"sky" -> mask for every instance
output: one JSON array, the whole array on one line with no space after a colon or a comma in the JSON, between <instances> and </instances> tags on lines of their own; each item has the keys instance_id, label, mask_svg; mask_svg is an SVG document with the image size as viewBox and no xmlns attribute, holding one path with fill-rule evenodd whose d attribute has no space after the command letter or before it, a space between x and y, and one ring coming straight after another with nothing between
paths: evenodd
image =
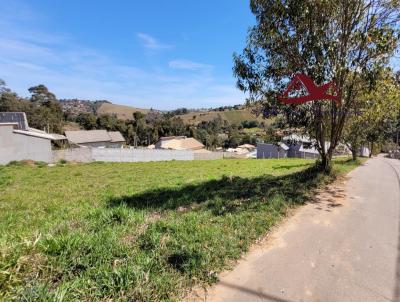
<instances>
[{"instance_id":1,"label":"sky","mask_svg":"<svg viewBox=\"0 0 400 302\"><path fill-rule=\"evenodd\" d=\"M12 90L23 96L29 96L27 88L43 83L59 98L74 98L96 100L109 100L117 104L122 104L143 108L172 109L181 107L192 108L205 108L244 103L245 95L236 88L232 71L233 63L232 56L234 52L241 52L245 45L248 28L255 22L249 8L249 1L241 0L155 0L151 1L127 0L112 1L76 0L0 0L0 76Z\"/></svg>"}]
</instances>

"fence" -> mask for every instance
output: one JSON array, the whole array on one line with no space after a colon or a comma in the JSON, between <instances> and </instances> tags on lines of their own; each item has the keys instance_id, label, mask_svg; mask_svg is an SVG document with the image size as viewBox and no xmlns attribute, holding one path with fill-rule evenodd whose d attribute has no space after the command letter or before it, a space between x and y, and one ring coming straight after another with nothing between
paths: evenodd
<instances>
[{"instance_id":1,"label":"fence","mask_svg":"<svg viewBox=\"0 0 400 302\"><path fill-rule=\"evenodd\" d=\"M320 158L318 153L313 153L301 151L293 151L287 152L282 150L280 151L275 150L273 151L259 151L257 154L257 158L261 159L262 158L275 158L279 159L284 158L297 158L312 159L316 159Z\"/></svg>"},{"instance_id":2,"label":"fence","mask_svg":"<svg viewBox=\"0 0 400 302\"><path fill-rule=\"evenodd\" d=\"M320 153L315 153L300 151L293 151L292 153L291 151L290 157L300 158L309 159L316 159L320 157L319 154Z\"/></svg>"}]
</instances>

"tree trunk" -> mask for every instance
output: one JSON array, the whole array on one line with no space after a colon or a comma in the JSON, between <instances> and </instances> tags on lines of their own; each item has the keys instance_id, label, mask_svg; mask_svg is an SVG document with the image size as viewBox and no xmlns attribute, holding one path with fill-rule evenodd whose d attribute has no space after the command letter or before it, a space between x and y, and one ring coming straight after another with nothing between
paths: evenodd
<instances>
[{"instance_id":1,"label":"tree trunk","mask_svg":"<svg viewBox=\"0 0 400 302\"><path fill-rule=\"evenodd\" d=\"M321 157L320 170L325 173L329 175L332 170L332 160L331 162L332 156L328 153L324 153L320 155L322 156Z\"/></svg>"},{"instance_id":2,"label":"tree trunk","mask_svg":"<svg viewBox=\"0 0 400 302\"><path fill-rule=\"evenodd\" d=\"M371 158L372 157L374 144L372 142L370 143L369 158Z\"/></svg>"},{"instance_id":3,"label":"tree trunk","mask_svg":"<svg viewBox=\"0 0 400 302\"><path fill-rule=\"evenodd\" d=\"M352 160L355 161L357 160L357 150L355 149L351 149L352 156Z\"/></svg>"}]
</instances>

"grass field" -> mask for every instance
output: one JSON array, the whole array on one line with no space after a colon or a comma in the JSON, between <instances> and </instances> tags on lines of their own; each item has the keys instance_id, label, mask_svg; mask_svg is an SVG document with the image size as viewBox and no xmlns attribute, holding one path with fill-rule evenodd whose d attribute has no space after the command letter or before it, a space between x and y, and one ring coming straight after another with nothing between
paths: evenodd
<instances>
[{"instance_id":1,"label":"grass field","mask_svg":"<svg viewBox=\"0 0 400 302\"><path fill-rule=\"evenodd\" d=\"M333 179L320 174L311 168L313 161L298 159L281 160L234 160L134 163L61 164L51 167L40 165L32 166L15 164L0 167L0 300L51 301L112 301L146 301L179 300L192 285L214 283L218 272L231 266L251 244L287 213L288 209L304 202L312 193L312 189ZM336 173L344 173L355 167L354 163L341 160L336 163Z\"/></svg>"}]
</instances>

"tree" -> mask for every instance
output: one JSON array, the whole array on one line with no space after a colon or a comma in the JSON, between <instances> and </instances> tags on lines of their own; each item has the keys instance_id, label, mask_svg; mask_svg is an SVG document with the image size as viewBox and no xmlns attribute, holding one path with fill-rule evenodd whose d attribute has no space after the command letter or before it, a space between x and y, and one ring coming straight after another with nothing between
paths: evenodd
<instances>
[{"instance_id":1,"label":"tree","mask_svg":"<svg viewBox=\"0 0 400 302\"><path fill-rule=\"evenodd\" d=\"M138 111L135 111L133 114L133 119L135 120L139 120L144 118L145 116L142 112Z\"/></svg>"},{"instance_id":2,"label":"tree","mask_svg":"<svg viewBox=\"0 0 400 302\"><path fill-rule=\"evenodd\" d=\"M54 94L49 91L46 86L42 85L38 85L30 88L28 90L31 94L30 100L31 104L31 110L27 114L29 124L33 127L46 130L47 132L51 132L62 133L63 129L64 116L63 115L62 108L59 102L56 98Z\"/></svg>"},{"instance_id":3,"label":"tree","mask_svg":"<svg viewBox=\"0 0 400 302\"><path fill-rule=\"evenodd\" d=\"M41 84L40 85L34 86L29 88L28 90L31 94L31 98L30 99L33 103L41 105L49 106L52 102L57 102L57 100L54 94L50 92L46 86Z\"/></svg>"},{"instance_id":4,"label":"tree","mask_svg":"<svg viewBox=\"0 0 400 302\"><path fill-rule=\"evenodd\" d=\"M234 148L238 147L239 144L240 146L241 141L241 137L237 127L234 125L229 129L228 136L228 141L226 142L227 146L225 147L230 147Z\"/></svg>"},{"instance_id":5,"label":"tree","mask_svg":"<svg viewBox=\"0 0 400 302\"><path fill-rule=\"evenodd\" d=\"M11 89L7 88L7 86L4 80L0 79L0 94L2 94L6 92L10 92L10 90Z\"/></svg>"},{"instance_id":6,"label":"tree","mask_svg":"<svg viewBox=\"0 0 400 302\"><path fill-rule=\"evenodd\" d=\"M349 148L352 154L352 160L356 160L359 151L361 147L366 140L366 135L364 126L365 126L363 122L359 116L348 119L344 128L343 135L343 140L348 148Z\"/></svg>"},{"instance_id":7,"label":"tree","mask_svg":"<svg viewBox=\"0 0 400 302\"><path fill-rule=\"evenodd\" d=\"M20 98L17 94L13 92L7 87L5 82L4 81L0 79L0 112L25 112L29 111L29 105L30 105L27 101Z\"/></svg>"},{"instance_id":8,"label":"tree","mask_svg":"<svg viewBox=\"0 0 400 302\"><path fill-rule=\"evenodd\" d=\"M363 115L364 123L366 131L366 141L368 142L371 156L375 146L383 143L390 138L393 131L395 131L398 121L398 112L400 112L400 88L397 84L394 77L391 73L386 73L384 78L379 83L376 90L372 91L369 96L368 108Z\"/></svg>"},{"instance_id":9,"label":"tree","mask_svg":"<svg viewBox=\"0 0 400 302\"><path fill-rule=\"evenodd\" d=\"M97 128L102 129L104 129L108 131L113 131L115 128L117 123L117 119L114 115L106 114L101 114L97 119Z\"/></svg>"},{"instance_id":10,"label":"tree","mask_svg":"<svg viewBox=\"0 0 400 302\"><path fill-rule=\"evenodd\" d=\"M391 138L392 133L396 131L396 127L398 122L398 114L400 111L400 85L396 81L395 76L390 69L385 69L379 73L377 82L374 89L365 89L366 85L358 87L364 92L356 99L352 117L346 121L343 135L343 139L352 152L354 160L356 159L358 151L362 144L369 144L370 151L372 156L372 151L376 145L382 143Z\"/></svg>"},{"instance_id":11,"label":"tree","mask_svg":"<svg viewBox=\"0 0 400 302\"><path fill-rule=\"evenodd\" d=\"M77 117L76 118L76 122L86 130L89 130L96 129L97 125L97 117L92 113L79 113Z\"/></svg>"},{"instance_id":12,"label":"tree","mask_svg":"<svg viewBox=\"0 0 400 302\"><path fill-rule=\"evenodd\" d=\"M264 116L277 115L284 115L287 126L299 128L314 140L321 157L320 167L326 172L330 171L333 152L341 139L343 127L349 112L354 106L358 93L355 85L360 78L373 82L377 70L387 64L397 47L399 38L399 29L396 25L399 19L399 1L383 0L337 0L315 1L280 0L250 0L250 8L256 19L256 25L249 30L248 44L241 55L234 54L234 73L237 78L238 87L249 94L249 102L264 101ZM335 83L341 93L341 105L323 100L305 104L285 106L277 101L276 97L295 73L303 73L311 77L319 85L331 81Z\"/></svg>"}]
</instances>

